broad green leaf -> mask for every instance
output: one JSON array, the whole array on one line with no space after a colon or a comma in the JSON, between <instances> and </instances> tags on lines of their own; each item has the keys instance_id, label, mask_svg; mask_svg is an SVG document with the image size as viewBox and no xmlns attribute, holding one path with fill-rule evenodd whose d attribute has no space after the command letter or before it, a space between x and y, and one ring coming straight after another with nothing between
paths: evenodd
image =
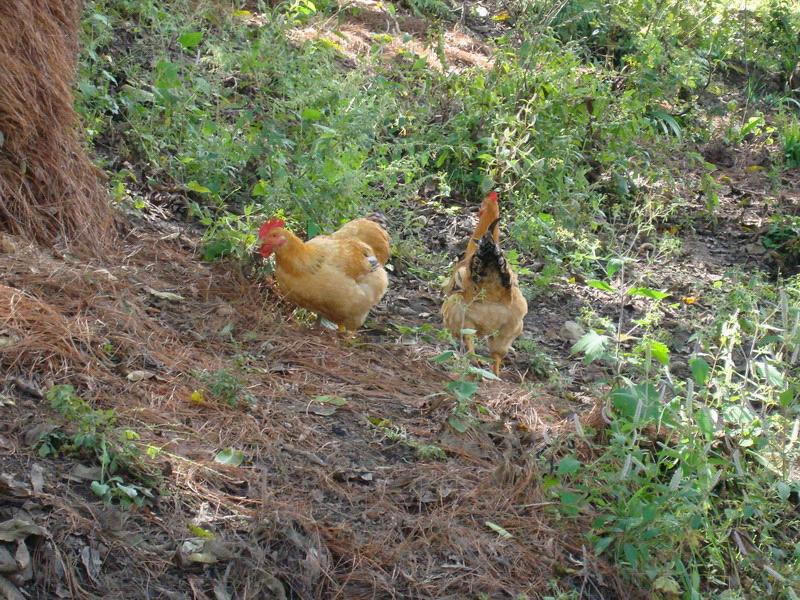
<instances>
[{"instance_id":1,"label":"broad green leaf","mask_svg":"<svg viewBox=\"0 0 800 600\"><path fill-rule=\"evenodd\" d=\"M771 364L765 361L760 361L755 364L756 371L761 378L774 387L781 388L784 386L785 382L783 374L775 367Z\"/></svg>"},{"instance_id":2,"label":"broad green leaf","mask_svg":"<svg viewBox=\"0 0 800 600\"><path fill-rule=\"evenodd\" d=\"M178 65L169 61L161 60L156 65L156 72L155 87L161 90L165 90L180 86L179 69Z\"/></svg>"},{"instance_id":3,"label":"broad green leaf","mask_svg":"<svg viewBox=\"0 0 800 600\"><path fill-rule=\"evenodd\" d=\"M696 384L701 387L705 385L711 368L709 364L704 359L699 357L689 359L689 366L693 377Z\"/></svg>"},{"instance_id":4,"label":"broad green leaf","mask_svg":"<svg viewBox=\"0 0 800 600\"><path fill-rule=\"evenodd\" d=\"M307 239L311 239L317 236L321 233L321 227L315 222L309 221L307 225L306 230Z\"/></svg>"},{"instance_id":5,"label":"broad green leaf","mask_svg":"<svg viewBox=\"0 0 800 600\"><path fill-rule=\"evenodd\" d=\"M324 114L320 110L313 108L306 108L301 111L301 118L305 121L314 122L320 120Z\"/></svg>"},{"instance_id":6,"label":"broad green leaf","mask_svg":"<svg viewBox=\"0 0 800 600\"><path fill-rule=\"evenodd\" d=\"M315 401L324 404L329 404L337 406L342 406L346 404L347 400L339 396L333 395L320 395L315 398Z\"/></svg>"},{"instance_id":7,"label":"broad green leaf","mask_svg":"<svg viewBox=\"0 0 800 600\"><path fill-rule=\"evenodd\" d=\"M560 503L560 508L566 515L573 516L577 515L580 507L579 504L583 498L580 495L574 492L563 490L557 492Z\"/></svg>"},{"instance_id":8,"label":"broad green leaf","mask_svg":"<svg viewBox=\"0 0 800 600\"><path fill-rule=\"evenodd\" d=\"M600 537L594 547L595 554L599 555L602 554L605 549L616 539L612 536Z\"/></svg>"},{"instance_id":9,"label":"broad green leaf","mask_svg":"<svg viewBox=\"0 0 800 600\"><path fill-rule=\"evenodd\" d=\"M98 497L103 498L109 493L110 487L109 485L100 483L99 481L93 481L91 484L91 489Z\"/></svg>"},{"instance_id":10,"label":"broad green leaf","mask_svg":"<svg viewBox=\"0 0 800 600\"><path fill-rule=\"evenodd\" d=\"M192 50L196 48L201 42L203 37L203 33L198 31L188 32L181 35L178 39L179 44L186 50Z\"/></svg>"},{"instance_id":11,"label":"broad green leaf","mask_svg":"<svg viewBox=\"0 0 800 600\"><path fill-rule=\"evenodd\" d=\"M624 263L622 259L617 258L613 258L608 261L606 268L606 276L610 279L620 270Z\"/></svg>"},{"instance_id":12,"label":"broad green leaf","mask_svg":"<svg viewBox=\"0 0 800 600\"><path fill-rule=\"evenodd\" d=\"M475 329L469 328L462 328L460 332L462 336L473 335L475 335L477 331Z\"/></svg>"},{"instance_id":13,"label":"broad green leaf","mask_svg":"<svg viewBox=\"0 0 800 600\"><path fill-rule=\"evenodd\" d=\"M264 180L259 180L253 187L251 194L254 197L263 197L269 195L269 184Z\"/></svg>"},{"instance_id":14,"label":"broad green leaf","mask_svg":"<svg viewBox=\"0 0 800 600\"><path fill-rule=\"evenodd\" d=\"M207 187L202 185L194 180L187 183L186 186L189 190L199 193L203 194L207 194L212 193L211 189Z\"/></svg>"},{"instance_id":15,"label":"broad green leaf","mask_svg":"<svg viewBox=\"0 0 800 600\"><path fill-rule=\"evenodd\" d=\"M130 498L135 498L138 496L138 492L135 486L128 485L124 485L118 482L116 489L117 489L126 495Z\"/></svg>"},{"instance_id":16,"label":"broad green leaf","mask_svg":"<svg viewBox=\"0 0 800 600\"><path fill-rule=\"evenodd\" d=\"M580 468L581 464L579 460L573 455L569 455L561 459L558 464L556 471L558 475L566 475L573 474L577 473Z\"/></svg>"},{"instance_id":17,"label":"broad green leaf","mask_svg":"<svg viewBox=\"0 0 800 600\"><path fill-rule=\"evenodd\" d=\"M775 485L775 489L781 501L786 502L788 499L792 490L790 485L784 481L778 481Z\"/></svg>"},{"instance_id":18,"label":"broad green leaf","mask_svg":"<svg viewBox=\"0 0 800 600\"><path fill-rule=\"evenodd\" d=\"M558 477L554 475L545 475L542 481L542 487L545 492L552 488L557 487L561 483Z\"/></svg>"},{"instance_id":19,"label":"broad green leaf","mask_svg":"<svg viewBox=\"0 0 800 600\"><path fill-rule=\"evenodd\" d=\"M703 406L700 411L695 412L697 423L700 430L708 440L713 437L716 428L714 419L709 408L705 406Z\"/></svg>"},{"instance_id":20,"label":"broad green leaf","mask_svg":"<svg viewBox=\"0 0 800 600\"><path fill-rule=\"evenodd\" d=\"M661 300L666 298L670 295L668 293L647 287L631 287L626 293L627 295L634 296L645 297L657 300Z\"/></svg>"},{"instance_id":21,"label":"broad green leaf","mask_svg":"<svg viewBox=\"0 0 800 600\"><path fill-rule=\"evenodd\" d=\"M626 542L623 546L623 553L627 561L631 566L635 567L638 565L638 561L639 557L637 548L632 544Z\"/></svg>"},{"instance_id":22,"label":"broad green leaf","mask_svg":"<svg viewBox=\"0 0 800 600\"><path fill-rule=\"evenodd\" d=\"M794 403L796 393L797 393L796 389L790 386L788 389L782 392L779 396L779 401L782 407L786 408L790 406Z\"/></svg>"},{"instance_id":23,"label":"broad green leaf","mask_svg":"<svg viewBox=\"0 0 800 600\"><path fill-rule=\"evenodd\" d=\"M207 262L213 261L226 255L231 253L233 249L233 242L230 240L221 239L223 240L216 239L206 244L202 248L201 255L203 260Z\"/></svg>"},{"instance_id":24,"label":"broad green leaf","mask_svg":"<svg viewBox=\"0 0 800 600\"><path fill-rule=\"evenodd\" d=\"M493 380L500 380L500 378L490 371L479 367L470 366L467 370L469 373L477 375L484 379Z\"/></svg>"},{"instance_id":25,"label":"broad green leaf","mask_svg":"<svg viewBox=\"0 0 800 600\"><path fill-rule=\"evenodd\" d=\"M431 360L437 364L441 364L448 361L454 357L455 353L450 350L443 352L438 355Z\"/></svg>"},{"instance_id":26,"label":"broad green leaf","mask_svg":"<svg viewBox=\"0 0 800 600\"><path fill-rule=\"evenodd\" d=\"M453 381L448 384L446 389L456 397L460 401L469 401L478 389L477 383L471 381L457 380L458 381Z\"/></svg>"},{"instance_id":27,"label":"broad green leaf","mask_svg":"<svg viewBox=\"0 0 800 600\"><path fill-rule=\"evenodd\" d=\"M575 343L571 349L571 353L582 353L586 356L587 363L597 359L604 353L609 339L607 336L598 334L594 330L590 330Z\"/></svg>"},{"instance_id":28,"label":"broad green leaf","mask_svg":"<svg viewBox=\"0 0 800 600\"><path fill-rule=\"evenodd\" d=\"M721 410L724 418L728 423L732 423L738 427L743 427L748 425L754 421L758 416L748 408L742 405L728 405Z\"/></svg>"},{"instance_id":29,"label":"broad green leaf","mask_svg":"<svg viewBox=\"0 0 800 600\"><path fill-rule=\"evenodd\" d=\"M464 433L468 430L468 425L461 419L454 415L451 415L447 421L450 426L455 430L460 433Z\"/></svg>"},{"instance_id":30,"label":"broad green leaf","mask_svg":"<svg viewBox=\"0 0 800 600\"><path fill-rule=\"evenodd\" d=\"M244 453L233 448L228 448L221 451L215 456L214 460L219 463L233 466L237 466L241 465L245 458Z\"/></svg>"},{"instance_id":31,"label":"broad green leaf","mask_svg":"<svg viewBox=\"0 0 800 600\"><path fill-rule=\"evenodd\" d=\"M604 281L595 279L591 279L586 281L588 286L606 292L611 293L615 292L614 291L613 287L608 283Z\"/></svg>"},{"instance_id":32,"label":"broad green leaf","mask_svg":"<svg viewBox=\"0 0 800 600\"><path fill-rule=\"evenodd\" d=\"M98 22L106 26L110 26L110 22L107 16L103 14L99 13L93 13L90 18L93 20Z\"/></svg>"},{"instance_id":33,"label":"broad green leaf","mask_svg":"<svg viewBox=\"0 0 800 600\"><path fill-rule=\"evenodd\" d=\"M764 124L764 120L762 116L754 116L749 118L746 124L741 128L740 133L740 137L745 137L755 129L760 126Z\"/></svg>"},{"instance_id":34,"label":"broad green leaf","mask_svg":"<svg viewBox=\"0 0 800 600\"><path fill-rule=\"evenodd\" d=\"M613 405L620 415L630 420L634 420L638 409L640 422L656 421L660 417L662 407L659 394L655 387L649 383L644 383L633 386L615 389L611 394Z\"/></svg>"},{"instance_id":35,"label":"broad green leaf","mask_svg":"<svg viewBox=\"0 0 800 600\"><path fill-rule=\"evenodd\" d=\"M669 358L670 354L669 349L664 343L651 339L647 339L645 342L647 345L653 358L654 358L663 365L669 365Z\"/></svg>"}]
</instances>

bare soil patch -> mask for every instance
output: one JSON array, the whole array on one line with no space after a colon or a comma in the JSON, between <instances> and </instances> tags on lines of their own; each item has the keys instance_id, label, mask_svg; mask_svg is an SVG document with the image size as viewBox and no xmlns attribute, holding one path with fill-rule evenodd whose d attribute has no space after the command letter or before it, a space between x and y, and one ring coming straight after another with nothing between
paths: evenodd
<instances>
[{"instance_id":1,"label":"bare soil patch","mask_svg":"<svg viewBox=\"0 0 800 600\"><path fill-rule=\"evenodd\" d=\"M0 440L7 451L2 463L2 520L16 518L42 528L20 538L34 558L32 571L15 582L33 598L56 597L433 598L538 596L554 576L602 590L606 599L622 588L606 565L587 555L581 531L554 518L540 492L541 468L534 458L566 425L553 407L561 401L506 382L482 384L477 399L489 412L470 434L457 434L445 424L451 401L442 394L450 375L429 361L440 349L428 344L405 345L387 335L386 316L378 315L373 330L352 342L292 320L269 285L246 277L233 266L202 264L196 259L189 236L168 234L148 226L134 228L120 247L105 260L86 261L55 251L44 251L5 235L0 267L5 275L0 292L0 331L7 342L0 349L4 377ZM139 445L160 450L152 460L162 474L162 493L151 508L127 511L101 505L93 496L79 461L36 456L36 434L62 424L38 392L58 383L70 383L96 408L114 408L121 424L140 434ZM202 403L192 402L192 391L203 387L194 374L226 368L242 381L253 401L230 406L206 395ZM214 462L215 454L231 446L246 456L240 467ZM448 454L444 461L420 457L411 446L434 443ZM319 395L337 395L347 402L334 410L320 410ZM514 536L506 540L486 524L496 523ZM132 371L152 372L152 377L131 381ZM196 527L209 531L214 538L198 538Z\"/></svg>"}]
</instances>

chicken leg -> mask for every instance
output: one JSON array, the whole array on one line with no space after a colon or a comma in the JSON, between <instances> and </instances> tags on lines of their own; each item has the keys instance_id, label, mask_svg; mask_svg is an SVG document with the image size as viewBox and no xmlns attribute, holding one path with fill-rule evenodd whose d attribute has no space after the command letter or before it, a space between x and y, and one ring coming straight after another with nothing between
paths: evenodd
<instances>
[{"instance_id":1,"label":"chicken leg","mask_svg":"<svg viewBox=\"0 0 800 600\"><path fill-rule=\"evenodd\" d=\"M471 335L465 335L464 338L466 347L468 354L475 354L474 341L473 336Z\"/></svg>"},{"instance_id":2,"label":"chicken leg","mask_svg":"<svg viewBox=\"0 0 800 600\"><path fill-rule=\"evenodd\" d=\"M492 356L494 360L493 371L494 374L499 377L501 369L501 366L503 358L500 354L494 353L493 352Z\"/></svg>"}]
</instances>

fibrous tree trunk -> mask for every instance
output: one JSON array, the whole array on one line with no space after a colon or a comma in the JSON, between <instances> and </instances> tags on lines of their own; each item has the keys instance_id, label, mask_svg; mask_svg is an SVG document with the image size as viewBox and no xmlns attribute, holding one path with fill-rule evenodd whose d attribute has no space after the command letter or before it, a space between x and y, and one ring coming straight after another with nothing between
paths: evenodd
<instances>
[{"instance_id":1,"label":"fibrous tree trunk","mask_svg":"<svg viewBox=\"0 0 800 600\"><path fill-rule=\"evenodd\" d=\"M0 230L25 237L44 245L59 243L98 251L113 237L113 214L97 170L87 156L81 141L80 125L73 106L72 87L75 73L81 0L0 0Z\"/></svg>"}]
</instances>

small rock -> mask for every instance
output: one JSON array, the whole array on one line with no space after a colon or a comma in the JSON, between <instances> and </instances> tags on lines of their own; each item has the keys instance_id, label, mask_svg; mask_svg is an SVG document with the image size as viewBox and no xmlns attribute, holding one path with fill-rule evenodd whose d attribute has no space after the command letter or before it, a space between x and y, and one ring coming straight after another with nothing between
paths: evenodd
<instances>
[{"instance_id":1,"label":"small rock","mask_svg":"<svg viewBox=\"0 0 800 600\"><path fill-rule=\"evenodd\" d=\"M142 370L136 370L128 373L126 377L129 381L133 382L137 382L154 377L155 374L151 372Z\"/></svg>"},{"instance_id":2,"label":"small rock","mask_svg":"<svg viewBox=\"0 0 800 600\"><path fill-rule=\"evenodd\" d=\"M0 594L7 600L26 600L26 597L20 593L17 587L10 581L1 575L0 576Z\"/></svg>"},{"instance_id":3,"label":"small rock","mask_svg":"<svg viewBox=\"0 0 800 600\"><path fill-rule=\"evenodd\" d=\"M767 250L762 244L758 243L751 243L744 246L744 249L747 254L760 256L766 254Z\"/></svg>"},{"instance_id":4,"label":"small rock","mask_svg":"<svg viewBox=\"0 0 800 600\"><path fill-rule=\"evenodd\" d=\"M217 314L224 317L232 316L236 314L236 310L229 304L225 302L220 305L216 310Z\"/></svg>"},{"instance_id":5,"label":"small rock","mask_svg":"<svg viewBox=\"0 0 800 600\"><path fill-rule=\"evenodd\" d=\"M570 342L573 344L578 342L586 333L584 329L577 323L573 321L566 321L562 326L559 331L560 336L565 340Z\"/></svg>"},{"instance_id":6,"label":"small rock","mask_svg":"<svg viewBox=\"0 0 800 600\"><path fill-rule=\"evenodd\" d=\"M30 380L20 377L16 377L11 380L15 387L22 392L39 399L43 399L44 395L41 390L41 389L35 381Z\"/></svg>"},{"instance_id":7,"label":"small rock","mask_svg":"<svg viewBox=\"0 0 800 600\"><path fill-rule=\"evenodd\" d=\"M12 573L17 571L18 569L17 563L12 555L5 546L0 545L0 573Z\"/></svg>"},{"instance_id":8,"label":"small rock","mask_svg":"<svg viewBox=\"0 0 800 600\"><path fill-rule=\"evenodd\" d=\"M0 332L0 349L13 346L19 342L21 338L13 333L9 332Z\"/></svg>"},{"instance_id":9,"label":"small rock","mask_svg":"<svg viewBox=\"0 0 800 600\"><path fill-rule=\"evenodd\" d=\"M56 424L48 422L40 423L34 425L23 433L23 443L27 446L33 446L38 442L40 438L48 434L57 428Z\"/></svg>"},{"instance_id":10,"label":"small rock","mask_svg":"<svg viewBox=\"0 0 800 600\"><path fill-rule=\"evenodd\" d=\"M35 462L31 467L31 482L32 488L35 494L39 494L43 491L44 483L44 474L42 466Z\"/></svg>"},{"instance_id":11,"label":"small rock","mask_svg":"<svg viewBox=\"0 0 800 600\"><path fill-rule=\"evenodd\" d=\"M17 250L17 245L11 237L5 234L0 234L0 254L14 254Z\"/></svg>"}]
</instances>

